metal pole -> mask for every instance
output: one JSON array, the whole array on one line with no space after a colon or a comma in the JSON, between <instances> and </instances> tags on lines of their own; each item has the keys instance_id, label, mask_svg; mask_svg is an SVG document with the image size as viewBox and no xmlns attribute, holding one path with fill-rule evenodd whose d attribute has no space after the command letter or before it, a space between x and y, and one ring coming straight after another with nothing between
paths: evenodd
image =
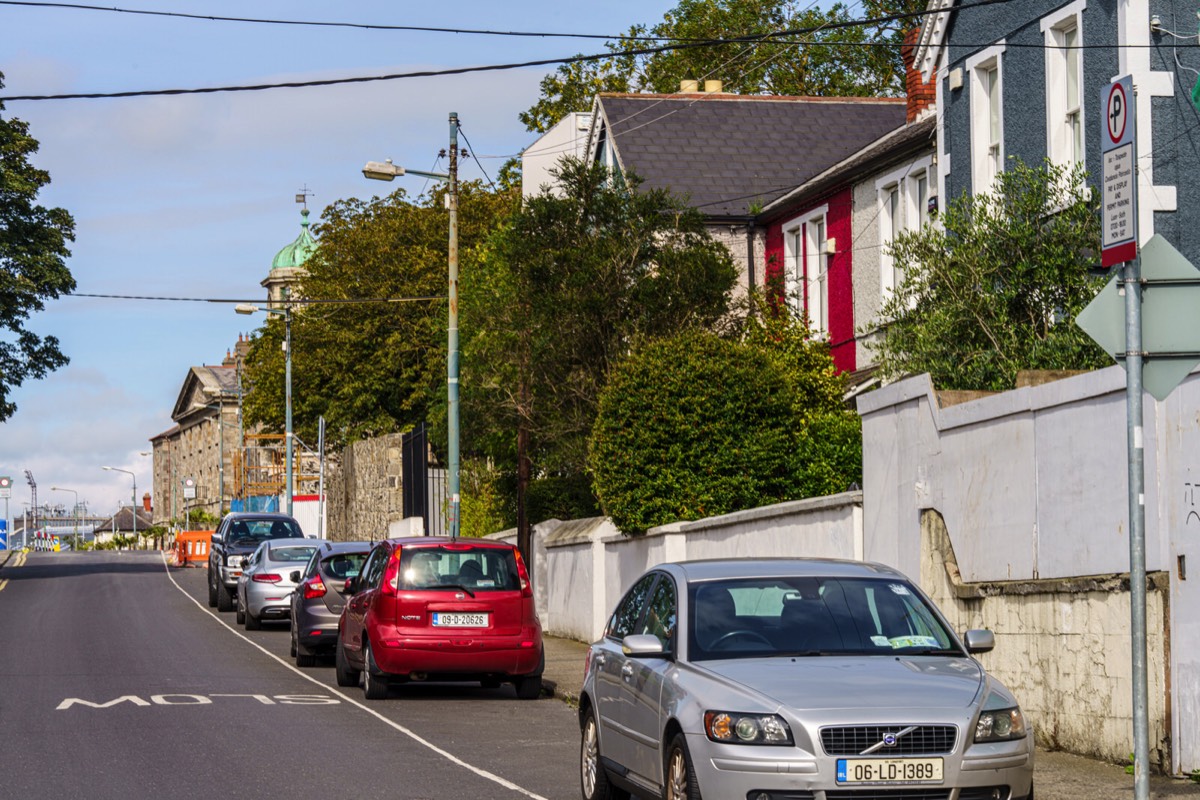
<instances>
[{"instance_id":1,"label":"metal pole","mask_svg":"<svg viewBox=\"0 0 1200 800\"><path fill-rule=\"evenodd\" d=\"M1142 346L1140 258L1125 263L1126 340L1128 480L1131 616L1131 646L1133 681L1134 772L1134 796L1136 800L1149 800L1148 692L1147 674L1144 467L1143 394L1142 375L1143 357Z\"/></svg>"},{"instance_id":2,"label":"metal pole","mask_svg":"<svg viewBox=\"0 0 1200 800\"><path fill-rule=\"evenodd\" d=\"M218 473L219 481L218 518L224 516L224 500L225 496L224 475L224 448L223 419L223 398L219 399L218 418L219 456Z\"/></svg>"},{"instance_id":3,"label":"metal pole","mask_svg":"<svg viewBox=\"0 0 1200 800\"><path fill-rule=\"evenodd\" d=\"M318 442L319 464L318 508L317 539L323 538L324 530L325 497L324 493L325 441L325 418L320 415L319 419Z\"/></svg>"},{"instance_id":4,"label":"metal pole","mask_svg":"<svg viewBox=\"0 0 1200 800\"><path fill-rule=\"evenodd\" d=\"M291 342L291 316L290 307L284 306L285 335L285 378L286 382L285 433L285 447L286 469L285 477L286 505L287 515L293 515L293 446L292 423L292 365Z\"/></svg>"},{"instance_id":5,"label":"metal pole","mask_svg":"<svg viewBox=\"0 0 1200 800\"><path fill-rule=\"evenodd\" d=\"M458 153L457 134L459 125L457 112L451 112L449 116L449 133L450 137L448 206L449 214L449 280L448 293L449 305L447 366L448 370L448 457L449 525L451 538L457 538L459 531L460 516L459 409L459 354L458 331L458 235L457 212L458 207L457 160Z\"/></svg>"},{"instance_id":6,"label":"metal pole","mask_svg":"<svg viewBox=\"0 0 1200 800\"><path fill-rule=\"evenodd\" d=\"M137 505L136 482L136 477L131 474L132 484L132 495L133 505L131 509L132 515L132 528L133 544L131 544L131 549L136 548L137 536Z\"/></svg>"}]
</instances>

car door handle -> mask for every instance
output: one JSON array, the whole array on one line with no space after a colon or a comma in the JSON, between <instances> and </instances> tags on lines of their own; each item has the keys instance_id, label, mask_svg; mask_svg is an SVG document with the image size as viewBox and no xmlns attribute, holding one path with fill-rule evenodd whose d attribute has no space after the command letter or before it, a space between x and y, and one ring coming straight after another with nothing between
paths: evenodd
<instances>
[{"instance_id":1,"label":"car door handle","mask_svg":"<svg viewBox=\"0 0 1200 800\"><path fill-rule=\"evenodd\" d=\"M632 663L627 663L622 667L621 672L622 678L627 681L632 677L634 670Z\"/></svg>"},{"instance_id":2,"label":"car door handle","mask_svg":"<svg viewBox=\"0 0 1200 800\"><path fill-rule=\"evenodd\" d=\"M607 660L606 656L602 654L595 655L595 664L597 668L603 668Z\"/></svg>"}]
</instances>

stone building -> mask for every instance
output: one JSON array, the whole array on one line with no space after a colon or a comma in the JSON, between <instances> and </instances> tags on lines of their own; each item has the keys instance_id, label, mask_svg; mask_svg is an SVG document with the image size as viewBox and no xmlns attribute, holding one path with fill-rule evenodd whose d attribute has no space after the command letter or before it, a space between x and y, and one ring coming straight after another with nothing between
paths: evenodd
<instances>
[{"instance_id":1,"label":"stone building","mask_svg":"<svg viewBox=\"0 0 1200 800\"><path fill-rule=\"evenodd\" d=\"M261 284L267 291L268 307L279 308L290 299L300 295L302 282L308 273L304 266L316 248L317 243L309 231L309 210L305 207L301 212L301 232L295 240L280 250L274 258L270 272Z\"/></svg>"}]
</instances>

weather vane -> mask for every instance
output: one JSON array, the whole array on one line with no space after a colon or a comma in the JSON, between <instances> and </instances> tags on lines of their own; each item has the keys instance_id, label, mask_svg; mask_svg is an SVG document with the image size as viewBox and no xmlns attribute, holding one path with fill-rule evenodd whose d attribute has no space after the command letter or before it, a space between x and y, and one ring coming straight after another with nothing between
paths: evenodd
<instances>
[{"instance_id":1,"label":"weather vane","mask_svg":"<svg viewBox=\"0 0 1200 800\"><path fill-rule=\"evenodd\" d=\"M305 184L303 188L295 196L295 202L304 205L304 209L307 210L307 197L314 196L316 195L308 189L307 184Z\"/></svg>"}]
</instances>

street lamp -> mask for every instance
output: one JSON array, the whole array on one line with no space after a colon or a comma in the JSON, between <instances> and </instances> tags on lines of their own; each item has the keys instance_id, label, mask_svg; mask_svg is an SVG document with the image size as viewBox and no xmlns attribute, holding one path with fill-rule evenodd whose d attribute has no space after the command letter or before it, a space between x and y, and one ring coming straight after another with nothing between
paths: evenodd
<instances>
[{"instance_id":1,"label":"street lamp","mask_svg":"<svg viewBox=\"0 0 1200 800\"><path fill-rule=\"evenodd\" d=\"M456 538L459 531L460 481L459 434L459 354L458 331L458 241L457 219L458 199L458 153L457 134L459 125L457 112L450 112L449 117L449 162L447 174L407 169L394 165L390 159L384 162L368 162L363 169L363 175L370 179L388 181L407 174L448 181L447 204L449 215L448 278L449 315L448 320L447 387L448 400L447 413L448 443L448 493L450 498L449 531L452 538Z\"/></svg>"},{"instance_id":2,"label":"street lamp","mask_svg":"<svg viewBox=\"0 0 1200 800\"><path fill-rule=\"evenodd\" d=\"M79 548L78 513L79 508L78 493L76 490L59 487L51 487L51 491L71 492L74 496L75 500L72 514L74 526L74 547L77 552Z\"/></svg>"},{"instance_id":3,"label":"street lamp","mask_svg":"<svg viewBox=\"0 0 1200 800\"><path fill-rule=\"evenodd\" d=\"M133 535L135 540L137 536L137 529L136 476L134 472L120 468L109 466L103 466L102 469L109 471L116 471L125 473L130 475L132 480L132 499L133 503L131 510L133 519L132 524Z\"/></svg>"},{"instance_id":4,"label":"street lamp","mask_svg":"<svg viewBox=\"0 0 1200 800\"><path fill-rule=\"evenodd\" d=\"M287 515L293 515L293 439L292 418L291 337L291 310L287 305L281 310L268 307L261 308L253 304L236 304L235 309L236 313L250 315L259 311L282 316L285 324L285 339L284 343L286 395L285 406L285 456L286 462L285 485Z\"/></svg>"}]
</instances>

